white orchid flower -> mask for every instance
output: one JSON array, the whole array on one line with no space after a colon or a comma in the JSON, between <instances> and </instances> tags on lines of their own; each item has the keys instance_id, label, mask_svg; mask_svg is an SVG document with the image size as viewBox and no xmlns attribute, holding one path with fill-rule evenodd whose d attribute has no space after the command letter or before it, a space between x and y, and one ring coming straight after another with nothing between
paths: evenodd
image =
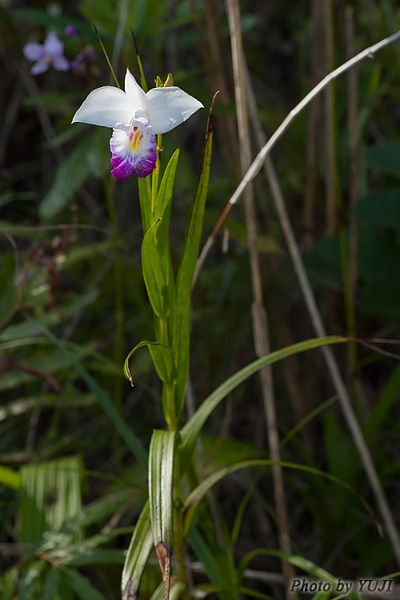
<instances>
[{"instance_id":1,"label":"white orchid flower","mask_svg":"<svg viewBox=\"0 0 400 600\"><path fill-rule=\"evenodd\" d=\"M155 135L166 133L185 121L195 112L203 106L200 102L176 86L152 88L146 94L138 84L128 67L125 78L125 91L115 87L105 86L92 91L75 114L71 123L78 122L113 128L113 134L110 141L110 147L112 155L111 163L114 167L112 174L118 179L122 180L126 179L133 173L139 177L146 177L155 167L157 157Z\"/></svg>"}]
</instances>

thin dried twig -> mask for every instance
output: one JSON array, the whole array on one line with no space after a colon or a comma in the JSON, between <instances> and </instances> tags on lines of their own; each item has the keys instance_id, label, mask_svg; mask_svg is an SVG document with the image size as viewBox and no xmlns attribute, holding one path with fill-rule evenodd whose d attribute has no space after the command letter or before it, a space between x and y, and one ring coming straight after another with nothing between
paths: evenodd
<instances>
[{"instance_id":1,"label":"thin dried twig","mask_svg":"<svg viewBox=\"0 0 400 600\"><path fill-rule=\"evenodd\" d=\"M314 227L315 181L316 164L317 158L320 108L321 103L319 95L310 104L307 115L306 163L306 177L304 197L304 209L303 222L304 234L303 241L305 248L309 249L312 247L314 238ZM311 0L311 7L310 55L311 65L311 80L313 87L317 84L321 75L320 63L322 54L321 50L322 42L322 35L320 23L321 19L321 4L320 0Z\"/></svg>"},{"instance_id":2,"label":"thin dried twig","mask_svg":"<svg viewBox=\"0 0 400 600\"><path fill-rule=\"evenodd\" d=\"M354 209L358 201L359 191L359 151L358 128L358 67L347 72L347 83L349 142L350 166L349 197L349 245L348 249L349 257L348 277L349 281L349 295L351 310L351 320L348 332L350 336L356 336L356 322L355 307L357 287L358 259L358 228L354 213ZM357 344L350 344L348 362L348 381L353 387L354 398L360 399L360 383L356 373L357 363ZM349 6L345 12L346 40L347 56L354 54L355 43L354 26L354 13L353 8Z\"/></svg>"},{"instance_id":3,"label":"thin dried twig","mask_svg":"<svg viewBox=\"0 0 400 600\"><path fill-rule=\"evenodd\" d=\"M333 353L330 347L326 346L321 348L334 387L339 399L342 411L352 436L354 443L360 454L363 465L378 505L389 537L392 543L394 553L398 566L400 566L400 539L390 509L383 491L368 448L353 410L351 402ZM301 257L300 253L286 209L280 185L270 157L267 157L264 166L265 171L270 185L272 196L293 264L310 318L316 335L325 338L326 334L318 309ZM258 114L249 78L248 79L248 96L250 100L249 104L252 116L252 121L259 146L265 146L265 137Z\"/></svg>"},{"instance_id":4,"label":"thin dried twig","mask_svg":"<svg viewBox=\"0 0 400 600\"><path fill-rule=\"evenodd\" d=\"M279 139L285 132L293 121L308 104L326 87L334 80L364 59L370 57L383 48L393 43L400 38L400 31L397 32L364 50L351 59L346 62L322 79L320 83L311 90L305 97L287 116L265 145L261 149L224 209L217 223L202 250L197 263L195 275L196 280L208 253L221 227L233 204L237 202L247 185L251 182L261 169L268 155Z\"/></svg>"},{"instance_id":5,"label":"thin dried twig","mask_svg":"<svg viewBox=\"0 0 400 600\"><path fill-rule=\"evenodd\" d=\"M262 357L270 352L270 346L267 313L263 299L261 271L259 254L257 244L257 223L254 202L253 186L249 185L245 191L245 212L248 241L253 298L252 313L253 336L257 356ZM246 95L246 79L240 21L240 9L238 0L227 0L227 8L229 20L232 54L239 136L240 155L242 172L246 172L251 162L251 153ZM272 367L265 367L260 372L260 376L270 455L274 462L279 463L281 459L273 382ZM272 476L276 509L280 548L283 552L291 554L291 549L290 537L282 470L281 464L275 464L272 468ZM289 584L294 576L294 569L288 562L283 560L282 569L287 585L287 593L289 594Z\"/></svg>"},{"instance_id":6,"label":"thin dried twig","mask_svg":"<svg viewBox=\"0 0 400 600\"><path fill-rule=\"evenodd\" d=\"M324 92L325 116L325 185L326 219L326 229L327 235L334 235L336 227L336 206L337 184L335 175L336 155L336 145L334 129L334 85L329 85ZM323 0L321 4L324 39L325 72L331 72L333 64L333 43L332 0Z\"/></svg>"}]
</instances>

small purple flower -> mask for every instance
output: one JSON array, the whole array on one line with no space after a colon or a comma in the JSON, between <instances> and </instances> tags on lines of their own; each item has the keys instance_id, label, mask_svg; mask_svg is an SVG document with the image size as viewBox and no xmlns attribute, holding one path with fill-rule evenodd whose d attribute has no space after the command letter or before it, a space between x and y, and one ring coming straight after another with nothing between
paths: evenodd
<instances>
[{"instance_id":1,"label":"small purple flower","mask_svg":"<svg viewBox=\"0 0 400 600\"><path fill-rule=\"evenodd\" d=\"M70 69L73 71L85 72L90 65L93 60L95 56L95 51L92 46L87 46L82 49L82 52L76 55L74 59L70 63Z\"/></svg>"},{"instance_id":2,"label":"small purple flower","mask_svg":"<svg viewBox=\"0 0 400 600\"><path fill-rule=\"evenodd\" d=\"M78 30L75 25L71 24L69 24L65 27L64 34L71 37L74 36L78 35Z\"/></svg>"},{"instance_id":3,"label":"small purple flower","mask_svg":"<svg viewBox=\"0 0 400 600\"><path fill-rule=\"evenodd\" d=\"M23 49L24 56L29 60L34 62L30 71L32 75L37 75L46 72L51 64L57 71L67 71L69 68L69 61L63 56L64 45L55 32L50 32L47 36L43 44L33 43L29 43L24 46Z\"/></svg>"}]
</instances>

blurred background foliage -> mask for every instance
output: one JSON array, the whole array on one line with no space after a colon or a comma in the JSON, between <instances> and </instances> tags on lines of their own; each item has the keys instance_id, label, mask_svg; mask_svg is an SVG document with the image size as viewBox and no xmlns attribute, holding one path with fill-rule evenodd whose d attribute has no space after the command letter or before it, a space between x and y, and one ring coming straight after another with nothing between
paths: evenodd
<instances>
[{"instance_id":1,"label":"blurred background foliage","mask_svg":"<svg viewBox=\"0 0 400 600\"><path fill-rule=\"evenodd\" d=\"M182 148L176 180L171 223L171 251L177 265L201 157L207 113L213 93L218 89L213 158L204 234L206 238L238 182L239 160L228 26L223 0L88 0L61 2L3 0L0 5L1 106L0 143L0 472L0 594L3 599L118 599L122 558L144 497L146 470L135 451L138 443L147 448L152 430L163 425L158 380L145 349L133 358L134 390L125 379L118 359L112 234L106 196L113 191L123 275L123 356L152 330L152 317L142 279L140 255L142 236L136 178L123 183L109 181L109 132L70 123L74 112L92 88L114 84L91 23L96 26L121 81L128 64L137 76L135 49L129 27L134 30L148 84L172 71L176 83L207 107L163 140L165 165L177 145ZM333 86L333 126L335 213L327 217L327 112L322 98L296 120L272 153L283 194L328 333L369 338L400 339L400 180L400 43L358 65L358 109L352 118L358 132L357 169L352 171L346 77ZM196 405L236 370L254 359L251 325L251 290L243 208L236 205L202 272L194 292L192 335L191 378ZM320 18L313 2L241 0L244 47L263 127L269 136L290 110L328 70ZM284 471L293 550L345 579L384 575L397 569L388 537L380 538L374 522L353 493L316 475ZM305 425L283 445L283 458L321 469L349 483L376 510L376 505L317 350L277 364L274 373L281 439L305 418ZM400 370L396 359L359 346L355 365L344 346L335 349L395 520L399 521L399 416ZM220 531L200 513L207 553L198 540L198 556L187 556L196 566L201 559L210 582L217 584L228 571L224 546L246 491L254 483L234 549L235 561L257 547L277 548L271 476L242 472L228 477L218 488L214 499ZM263 173L255 183L264 287L273 349L314 336ZM243 459L268 456L259 381L253 377L234 391L205 427L203 474ZM353 8L356 53L399 29L400 13L395 0L330 1L329 25L333 40L331 68L346 61L345 8ZM85 58L75 70L32 76L21 49L29 40L42 43L48 30L55 30L65 44L65 56L71 61L82 52ZM342 276L341 235L356 239L357 272L353 279L355 330L349 332ZM273 579L249 583L259 593L283 597L283 587ZM278 558L262 556L251 565L264 572L279 572ZM110 416L110 403L133 433L129 443ZM142 583L142 597L150 597L146 587L161 578L150 565ZM204 581L204 570L193 567L194 582ZM68 23L78 28L75 37L64 34ZM312 419L307 416L318 407L324 408ZM350 199L355 184L356 203Z\"/></svg>"}]
</instances>

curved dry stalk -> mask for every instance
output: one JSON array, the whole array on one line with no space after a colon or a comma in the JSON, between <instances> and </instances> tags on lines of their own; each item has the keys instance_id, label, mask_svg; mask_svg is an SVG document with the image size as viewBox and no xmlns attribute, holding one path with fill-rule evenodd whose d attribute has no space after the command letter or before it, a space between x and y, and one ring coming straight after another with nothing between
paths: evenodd
<instances>
[{"instance_id":1,"label":"curved dry stalk","mask_svg":"<svg viewBox=\"0 0 400 600\"><path fill-rule=\"evenodd\" d=\"M272 370L270 365L262 369L260 375L262 393L269 449L272 460L276 463L272 468L272 476L280 549L287 554L291 553L290 535L282 470L280 463L281 460ZM259 357L270 353L268 318L263 298L260 259L257 244L257 224L253 188L250 184L245 191L245 213L248 242L253 299L252 312L252 320L253 336L256 353ZM242 42L240 19L240 9L238 0L226 0L229 21L237 114L239 138L240 157L242 172L245 174L251 162L251 153L246 92L246 77L245 60ZM294 569L288 562L283 560L282 568L288 591L290 582L294 577Z\"/></svg>"},{"instance_id":2,"label":"curved dry stalk","mask_svg":"<svg viewBox=\"0 0 400 600\"><path fill-rule=\"evenodd\" d=\"M370 57L383 48L393 43L400 38L400 31L397 32L364 50L351 59L347 61L330 73L319 82L287 116L278 128L261 149L237 188L225 207L217 224L205 244L199 257L196 269L194 281L195 282L210 249L218 232L230 210L231 206L236 203L249 183L258 173L262 167L268 155L274 146L293 121L306 106L325 88L335 79L367 57Z\"/></svg>"},{"instance_id":3,"label":"curved dry stalk","mask_svg":"<svg viewBox=\"0 0 400 600\"><path fill-rule=\"evenodd\" d=\"M363 466L379 507L387 532L393 547L393 552L397 563L400 568L400 538L368 448L355 415L349 396L341 375L334 355L330 347L326 346L321 348L332 382L339 399L342 411L356 447L359 452ZM267 157L264 167L269 183L272 196L282 229L309 315L316 335L320 337L326 337L326 332L321 319L314 295L311 288L287 212L279 182L270 157ZM250 81L247 77L249 104L258 145L262 146L265 142L265 137L258 114Z\"/></svg>"}]
</instances>

